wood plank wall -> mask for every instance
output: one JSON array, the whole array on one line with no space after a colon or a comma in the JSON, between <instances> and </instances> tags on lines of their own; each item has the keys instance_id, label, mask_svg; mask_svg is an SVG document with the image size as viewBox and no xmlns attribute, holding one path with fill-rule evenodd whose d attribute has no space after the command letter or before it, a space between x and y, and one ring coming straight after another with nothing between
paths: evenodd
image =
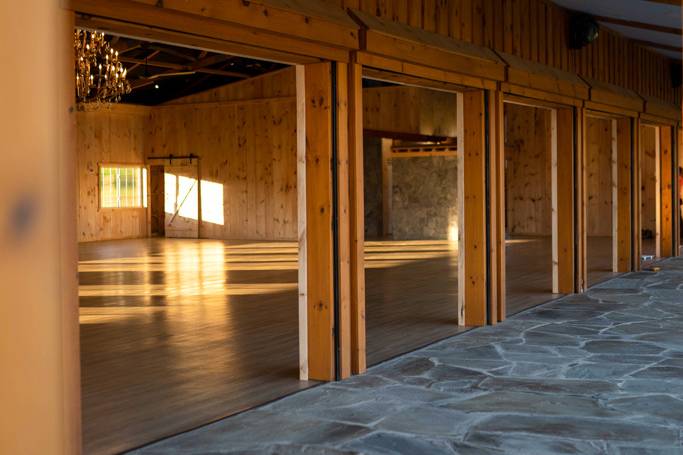
<instances>
[{"instance_id":1,"label":"wood plank wall","mask_svg":"<svg viewBox=\"0 0 683 455\"><path fill-rule=\"evenodd\" d=\"M651 231L653 236L656 231L656 207L657 203L656 192L657 181L656 172L656 138L657 130L652 127L642 127L640 130L641 144L642 149L641 162L641 229Z\"/></svg>"},{"instance_id":2,"label":"wood plank wall","mask_svg":"<svg viewBox=\"0 0 683 455\"><path fill-rule=\"evenodd\" d=\"M126 105L114 105L109 108L86 112L78 112L76 118L77 126L78 198L78 241L91 241L147 237L147 208L103 209L99 207L98 173L99 165L108 163L123 164L145 164L145 151L149 149L149 124L150 108Z\"/></svg>"},{"instance_id":3,"label":"wood plank wall","mask_svg":"<svg viewBox=\"0 0 683 455\"><path fill-rule=\"evenodd\" d=\"M200 156L200 178L202 182L202 204L222 204L223 224L203 220L200 226L200 237L222 239L295 239L297 234L296 161L296 107L294 97L257 100L202 104L189 104L155 109L152 114L152 142L149 154L157 156L194 154ZM212 183L220 184L219 193L223 199L207 200L204 186Z\"/></svg>"},{"instance_id":4,"label":"wood plank wall","mask_svg":"<svg viewBox=\"0 0 683 455\"><path fill-rule=\"evenodd\" d=\"M436 91L422 88L405 86L363 88L363 111L364 129L451 137L457 136L456 117L456 94Z\"/></svg>"},{"instance_id":5,"label":"wood plank wall","mask_svg":"<svg viewBox=\"0 0 683 455\"><path fill-rule=\"evenodd\" d=\"M551 137L550 133L551 119L550 110L505 103L506 195L506 218L507 232L511 234L530 235L552 235L551 169Z\"/></svg>"},{"instance_id":6,"label":"wood plank wall","mask_svg":"<svg viewBox=\"0 0 683 455\"><path fill-rule=\"evenodd\" d=\"M600 36L596 42L578 51L569 49L567 43L568 12L547 0L327 0L332 3L347 8L359 9L383 18L512 54L530 60L595 79L635 90L644 95L653 96L670 103L680 104L681 89L672 89L668 59L604 27L600 31Z\"/></svg>"},{"instance_id":7,"label":"wood plank wall","mask_svg":"<svg viewBox=\"0 0 683 455\"><path fill-rule=\"evenodd\" d=\"M586 175L587 201L587 236L612 236L612 122L608 119L587 117L587 126Z\"/></svg>"},{"instance_id":8,"label":"wood plank wall","mask_svg":"<svg viewBox=\"0 0 683 455\"><path fill-rule=\"evenodd\" d=\"M146 209L98 209L97 163L119 163L144 164L147 156L196 154L201 157L199 173L203 184L217 183L222 186L222 199L211 202L223 204L223 225L204 220L200 225L200 237L222 239L269 239L292 240L297 238L295 68L286 69L178 99L158 107L115 105L110 110L78 113L80 192L79 203L79 241L91 241L148 236ZM365 110L363 117L366 128L404 133L455 136L455 95L411 87L364 88Z\"/></svg>"}]
</instances>

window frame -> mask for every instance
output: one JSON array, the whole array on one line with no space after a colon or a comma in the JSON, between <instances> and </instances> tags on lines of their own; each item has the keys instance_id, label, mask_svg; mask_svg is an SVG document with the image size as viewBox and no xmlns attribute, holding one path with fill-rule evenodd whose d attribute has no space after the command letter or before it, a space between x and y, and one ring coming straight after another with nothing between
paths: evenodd
<instances>
[{"instance_id":1,"label":"window frame","mask_svg":"<svg viewBox=\"0 0 683 455\"><path fill-rule=\"evenodd\" d=\"M106 162L99 162L97 170L97 202L98 210L148 210L149 203L148 202L149 195L148 191L149 177L149 166L144 163L128 163ZM102 168L129 169L140 169L140 181L142 185L140 192L140 199L141 205L137 206L124 206L104 207L102 203L103 198L102 185ZM118 194L118 200L120 205L120 194Z\"/></svg>"}]
</instances>

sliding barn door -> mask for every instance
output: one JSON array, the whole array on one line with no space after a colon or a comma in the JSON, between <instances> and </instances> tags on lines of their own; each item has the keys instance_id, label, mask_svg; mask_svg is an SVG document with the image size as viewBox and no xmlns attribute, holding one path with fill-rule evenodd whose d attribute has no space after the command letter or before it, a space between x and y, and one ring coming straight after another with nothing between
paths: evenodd
<instances>
[{"instance_id":1,"label":"sliding barn door","mask_svg":"<svg viewBox=\"0 0 683 455\"><path fill-rule=\"evenodd\" d=\"M164 175L165 236L173 238L199 238L199 187L198 168L197 164L177 166L165 166Z\"/></svg>"}]
</instances>

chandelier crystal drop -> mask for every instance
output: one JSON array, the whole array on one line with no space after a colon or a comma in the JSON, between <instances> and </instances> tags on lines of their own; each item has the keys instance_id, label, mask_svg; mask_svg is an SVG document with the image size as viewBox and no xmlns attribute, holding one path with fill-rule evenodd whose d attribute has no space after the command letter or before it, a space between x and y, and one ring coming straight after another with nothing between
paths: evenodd
<instances>
[{"instance_id":1,"label":"chandelier crystal drop","mask_svg":"<svg viewBox=\"0 0 683 455\"><path fill-rule=\"evenodd\" d=\"M74 43L76 66L76 92L77 100L81 103L92 103L99 104L104 103L119 102L122 95L131 93L131 86L126 78L127 70L119 60L118 52L113 49L105 38L104 33L81 30L75 30Z\"/></svg>"}]
</instances>

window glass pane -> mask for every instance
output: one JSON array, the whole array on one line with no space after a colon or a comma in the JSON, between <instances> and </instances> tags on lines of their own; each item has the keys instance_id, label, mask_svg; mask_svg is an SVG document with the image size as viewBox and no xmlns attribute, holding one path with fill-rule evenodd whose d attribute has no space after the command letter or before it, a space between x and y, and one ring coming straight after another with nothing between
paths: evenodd
<instances>
[{"instance_id":1,"label":"window glass pane","mask_svg":"<svg viewBox=\"0 0 683 455\"><path fill-rule=\"evenodd\" d=\"M140 166L114 167L110 167L102 166L100 169L99 181L100 203L101 208L115 208L146 207L146 169Z\"/></svg>"}]
</instances>

